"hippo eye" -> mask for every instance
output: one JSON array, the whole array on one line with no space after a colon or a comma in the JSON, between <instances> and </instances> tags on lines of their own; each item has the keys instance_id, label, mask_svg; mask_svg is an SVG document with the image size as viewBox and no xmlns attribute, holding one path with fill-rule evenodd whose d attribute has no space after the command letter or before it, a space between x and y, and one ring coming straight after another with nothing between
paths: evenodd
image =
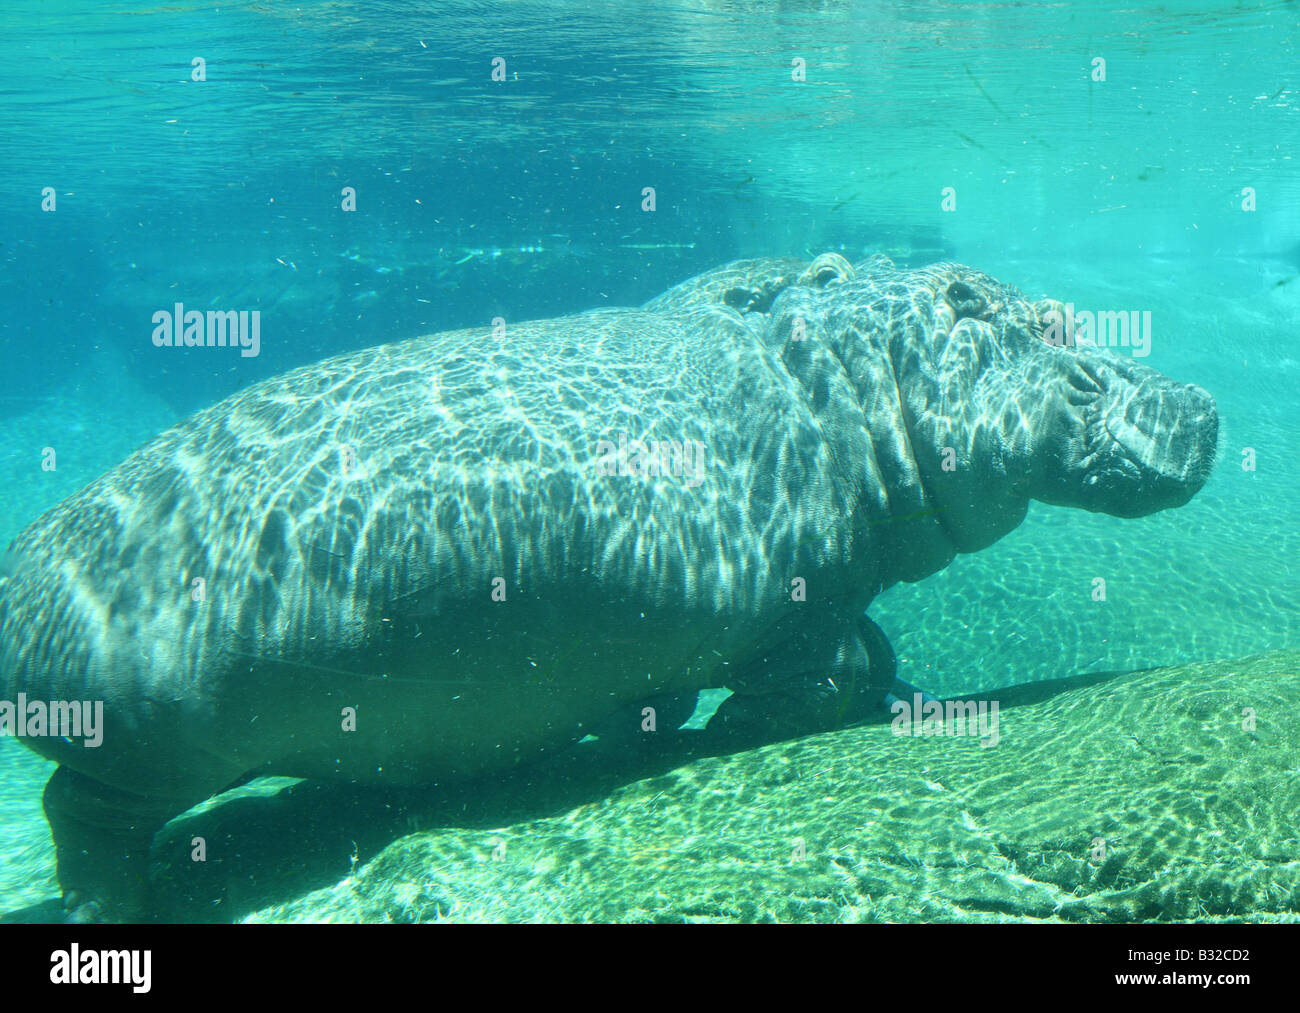
<instances>
[{"instance_id":1,"label":"hippo eye","mask_svg":"<svg viewBox=\"0 0 1300 1013\"><path fill-rule=\"evenodd\" d=\"M959 319L966 317L988 321L993 315L993 311L985 297L969 285L960 281L950 283L944 293L945 300Z\"/></svg>"},{"instance_id":2,"label":"hippo eye","mask_svg":"<svg viewBox=\"0 0 1300 1013\"><path fill-rule=\"evenodd\" d=\"M751 290L740 288L732 288L725 292L723 300L726 305L744 312L752 306L754 299Z\"/></svg>"}]
</instances>

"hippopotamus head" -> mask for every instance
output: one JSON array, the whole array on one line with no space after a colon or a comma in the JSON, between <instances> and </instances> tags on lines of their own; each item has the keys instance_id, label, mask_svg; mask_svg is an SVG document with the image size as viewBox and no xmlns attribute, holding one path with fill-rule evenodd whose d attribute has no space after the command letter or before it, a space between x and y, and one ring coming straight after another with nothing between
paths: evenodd
<instances>
[{"instance_id":1,"label":"hippopotamus head","mask_svg":"<svg viewBox=\"0 0 1300 1013\"><path fill-rule=\"evenodd\" d=\"M1132 518L1183 504L1204 484L1215 459L1218 425L1214 401L1203 388L1171 380L1121 352L1059 339L1061 303L1029 301L1014 288L971 268L949 262L905 271L879 255L857 265L827 253L808 266L784 261L742 261L665 294L658 302L679 309L702 303L724 303L764 322L751 325L811 393L825 433L833 430L832 419L856 415L865 434L861 483L890 522L882 557L890 561L881 583L918 579L947 565L954 553L979 551L1020 524L1032 499ZM834 401L835 375L842 375L855 390L856 412L841 411Z\"/></svg>"},{"instance_id":2,"label":"hippopotamus head","mask_svg":"<svg viewBox=\"0 0 1300 1013\"><path fill-rule=\"evenodd\" d=\"M969 268L943 264L905 273L912 312L894 315L911 318L908 325L889 327L889 358L896 376L914 452L928 496L953 513L947 526L959 549L980 548L1016 524L1028 499L1135 518L1187 502L1205 483L1215 459L1219 429L1215 402L1202 387L1174 381L1117 350L1075 343L1063 328L1065 308L1051 299L1032 304L1015 289ZM929 315L929 334L915 332ZM866 312L880 314L879 300Z\"/></svg>"}]
</instances>

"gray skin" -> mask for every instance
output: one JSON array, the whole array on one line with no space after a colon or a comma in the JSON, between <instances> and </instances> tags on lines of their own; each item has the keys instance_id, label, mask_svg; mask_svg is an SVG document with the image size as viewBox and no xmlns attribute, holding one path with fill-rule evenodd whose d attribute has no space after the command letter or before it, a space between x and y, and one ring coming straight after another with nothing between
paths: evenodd
<instances>
[{"instance_id":1,"label":"gray skin","mask_svg":"<svg viewBox=\"0 0 1300 1013\"><path fill-rule=\"evenodd\" d=\"M1203 484L1216 456L1217 415L1210 395L1115 354L1044 341L1046 310L986 275L952 263L903 272L879 256L855 267L829 254L814 261L748 260L700 276L637 308L511 325L502 338L482 329L444 333L336 357L255 385L173 428L29 527L15 540L0 588L0 699L104 700L104 742L98 749L50 736L24 742L60 764L44 793L66 905L74 918L145 916L149 842L166 820L237 781L259 773L414 785L502 770L572 744L586 734L641 736L643 703L665 707L659 725L672 732L702 687L734 690L713 724L761 722L774 739L864 718L895 685L893 652L864 609L895 582L919 580L1014 529L1032 499L1132 517L1185 503ZM700 441L707 466L696 473L650 476L602 473L601 455L620 438Z\"/></svg>"}]
</instances>

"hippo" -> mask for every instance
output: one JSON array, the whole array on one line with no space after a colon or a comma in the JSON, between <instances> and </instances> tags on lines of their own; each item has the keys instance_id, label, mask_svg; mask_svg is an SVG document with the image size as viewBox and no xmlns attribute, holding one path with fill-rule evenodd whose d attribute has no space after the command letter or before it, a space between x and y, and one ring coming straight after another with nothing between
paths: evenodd
<instances>
[{"instance_id":1,"label":"hippo","mask_svg":"<svg viewBox=\"0 0 1300 1013\"><path fill-rule=\"evenodd\" d=\"M72 920L147 918L149 844L166 821L237 782L268 774L409 786L502 772L587 738L674 734L703 688L731 689L714 722L763 722L773 738L831 730L875 714L900 686L888 640L866 613L874 597L898 582L920 580L1011 532L1034 500L1130 518L1185 504L1203 485L1215 460L1219 420L1210 394L1108 350L1055 340L1049 322L1061 308L955 262L903 270L879 255L856 265L830 253L814 259L748 259L707 272L635 308L603 309L557 319L441 333L340 355L253 385L172 427L16 537L0 585L0 701L102 702L95 744L54 726L0 727L58 765L44 792L65 906Z\"/></svg>"}]
</instances>

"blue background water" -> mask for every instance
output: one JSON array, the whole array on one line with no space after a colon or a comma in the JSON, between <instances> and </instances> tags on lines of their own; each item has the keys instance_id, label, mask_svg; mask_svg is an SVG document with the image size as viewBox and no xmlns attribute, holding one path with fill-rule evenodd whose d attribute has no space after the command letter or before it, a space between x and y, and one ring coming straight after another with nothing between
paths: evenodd
<instances>
[{"instance_id":1,"label":"blue background water","mask_svg":"<svg viewBox=\"0 0 1300 1013\"><path fill-rule=\"evenodd\" d=\"M1300 193L1295 155L1300 134L1300 9L1293 3L910 3L498 3L102 4L17 1L0 11L0 342L0 542L178 418L260 378L342 351L437 330L642 302L672 283L738 256L888 253L903 264L957 258L1022 288L1087 307L1151 310L1154 368L1210 389L1222 413L1221 461L1206 489L1184 509L1131 522L1036 506L1012 536L919 585L892 589L872 609L898 647L905 677L942 693L1067 674L1238 655L1296 644L1299 409ZM47 765L5 740L0 745L0 910L53 894L51 853L38 802ZM190 308L260 309L262 354L154 348L150 315L179 301ZM340 211L342 187L356 187L358 211ZM58 448L58 471L40 470L44 446ZM1092 577L1107 578L1108 601L1090 599ZM42 188L57 190L57 212L41 211ZM1241 470L1242 447L1257 451L1258 471ZM806 60L807 82L792 82L791 59ZM640 209L644 186L656 188L657 210ZM192 58L205 59L207 81L191 81ZM495 56L506 60L507 81L490 80ZM956 210L941 210L942 188L956 188ZM1105 82L1091 79L1093 58L1105 58ZM1257 210L1242 210L1243 187L1256 191Z\"/></svg>"}]
</instances>

